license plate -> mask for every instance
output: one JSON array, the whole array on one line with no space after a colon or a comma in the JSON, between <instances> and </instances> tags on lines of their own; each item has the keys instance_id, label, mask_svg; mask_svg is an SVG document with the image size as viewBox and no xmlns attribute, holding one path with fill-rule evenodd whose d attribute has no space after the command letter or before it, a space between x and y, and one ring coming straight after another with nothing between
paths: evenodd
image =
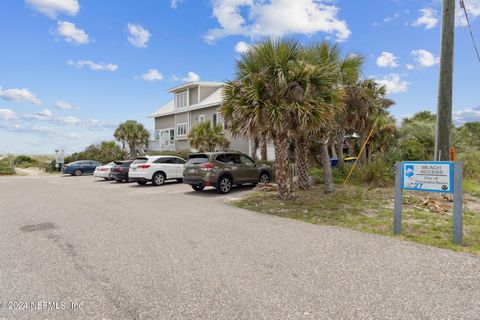
<instances>
[{"instance_id":1,"label":"license plate","mask_svg":"<svg viewBox=\"0 0 480 320\"><path fill-rule=\"evenodd\" d=\"M189 169L188 172L191 173L195 173L196 171L196 169Z\"/></svg>"}]
</instances>

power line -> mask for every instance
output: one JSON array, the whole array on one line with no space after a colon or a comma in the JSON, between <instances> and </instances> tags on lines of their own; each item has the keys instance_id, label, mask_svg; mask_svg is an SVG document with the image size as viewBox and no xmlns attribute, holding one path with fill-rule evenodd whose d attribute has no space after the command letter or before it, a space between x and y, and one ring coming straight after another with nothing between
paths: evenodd
<instances>
[{"instance_id":1,"label":"power line","mask_svg":"<svg viewBox=\"0 0 480 320\"><path fill-rule=\"evenodd\" d=\"M469 30L470 34L473 44L479 63L480 63L480 54L476 44L475 40L471 26L469 18L464 1L465 0L460 0L460 6L463 10L465 14L465 16Z\"/></svg>"}]
</instances>

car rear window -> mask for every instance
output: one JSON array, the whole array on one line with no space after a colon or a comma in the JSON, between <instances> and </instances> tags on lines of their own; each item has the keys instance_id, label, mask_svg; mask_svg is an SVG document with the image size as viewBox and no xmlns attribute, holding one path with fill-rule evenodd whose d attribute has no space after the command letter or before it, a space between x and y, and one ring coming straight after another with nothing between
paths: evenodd
<instances>
[{"instance_id":1,"label":"car rear window","mask_svg":"<svg viewBox=\"0 0 480 320\"><path fill-rule=\"evenodd\" d=\"M195 155L190 155L187 164L193 165L197 164L201 164L209 162L208 161L208 155L204 154L193 154Z\"/></svg>"},{"instance_id":2,"label":"car rear window","mask_svg":"<svg viewBox=\"0 0 480 320\"><path fill-rule=\"evenodd\" d=\"M148 160L148 158L138 158L132 163L135 164L142 164L147 162Z\"/></svg>"}]
</instances>

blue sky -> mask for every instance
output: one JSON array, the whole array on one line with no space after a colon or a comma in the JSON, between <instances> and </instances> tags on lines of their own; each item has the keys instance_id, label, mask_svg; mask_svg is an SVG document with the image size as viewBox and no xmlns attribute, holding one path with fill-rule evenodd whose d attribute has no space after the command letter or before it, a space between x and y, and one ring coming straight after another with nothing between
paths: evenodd
<instances>
[{"instance_id":1,"label":"blue sky","mask_svg":"<svg viewBox=\"0 0 480 320\"><path fill-rule=\"evenodd\" d=\"M397 101L391 111L398 119L424 109L435 111L438 82L438 66L440 30L440 0L217 0L119 0L113 1L79 0L13 0L0 2L0 153L53 153L55 149L62 148L68 153L81 150L90 144L111 138L117 123L130 119L138 120L153 130L153 120L146 117L171 99L166 90L189 80L222 81L233 77L236 57L252 43L265 36L293 36L305 43L326 39L340 42L344 51L363 54L366 58L364 77L374 77L389 89L389 97ZM480 121L480 92L478 88L480 65L476 58L464 19L458 9L455 56L454 113L457 124L468 120ZM475 34L480 42L480 0L465 0Z\"/></svg>"}]
</instances>

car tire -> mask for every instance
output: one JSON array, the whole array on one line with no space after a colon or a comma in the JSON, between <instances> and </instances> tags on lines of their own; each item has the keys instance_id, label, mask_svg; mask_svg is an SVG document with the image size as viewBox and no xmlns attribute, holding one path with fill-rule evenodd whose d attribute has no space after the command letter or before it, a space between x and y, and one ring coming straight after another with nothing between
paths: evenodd
<instances>
[{"instance_id":1,"label":"car tire","mask_svg":"<svg viewBox=\"0 0 480 320\"><path fill-rule=\"evenodd\" d=\"M81 176L83 173L81 169L76 169L73 173L74 176Z\"/></svg>"},{"instance_id":2,"label":"car tire","mask_svg":"<svg viewBox=\"0 0 480 320\"><path fill-rule=\"evenodd\" d=\"M147 181L137 181L137 184L140 185L146 185Z\"/></svg>"},{"instance_id":3,"label":"car tire","mask_svg":"<svg viewBox=\"0 0 480 320\"><path fill-rule=\"evenodd\" d=\"M204 190L205 186L203 185L191 185L192 189L199 192Z\"/></svg>"},{"instance_id":4,"label":"car tire","mask_svg":"<svg viewBox=\"0 0 480 320\"><path fill-rule=\"evenodd\" d=\"M107 181L111 179L108 178L103 178Z\"/></svg>"},{"instance_id":5,"label":"car tire","mask_svg":"<svg viewBox=\"0 0 480 320\"><path fill-rule=\"evenodd\" d=\"M217 191L222 194L226 194L230 192L232 187L232 179L228 176L225 175L225 176L220 177L219 181L218 179L217 190Z\"/></svg>"},{"instance_id":6,"label":"car tire","mask_svg":"<svg viewBox=\"0 0 480 320\"><path fill-rule=\"evenodd\" d=\"M268 173L264 172L260 175L259 180L259 184L266 184L270 182L270 177Z\"/></svg>"},{"instance_id":7,"label":"car tire","mask_svg":"<svg viewBox=\"0 0 480 320\"><path fill-rule=\"evenodd\" d=\"M159 186L164 184L166 178L164 173L162 172L158 172L154 174L152 178L152 184L156 186Z\"/></svg>"}]
</instances>

